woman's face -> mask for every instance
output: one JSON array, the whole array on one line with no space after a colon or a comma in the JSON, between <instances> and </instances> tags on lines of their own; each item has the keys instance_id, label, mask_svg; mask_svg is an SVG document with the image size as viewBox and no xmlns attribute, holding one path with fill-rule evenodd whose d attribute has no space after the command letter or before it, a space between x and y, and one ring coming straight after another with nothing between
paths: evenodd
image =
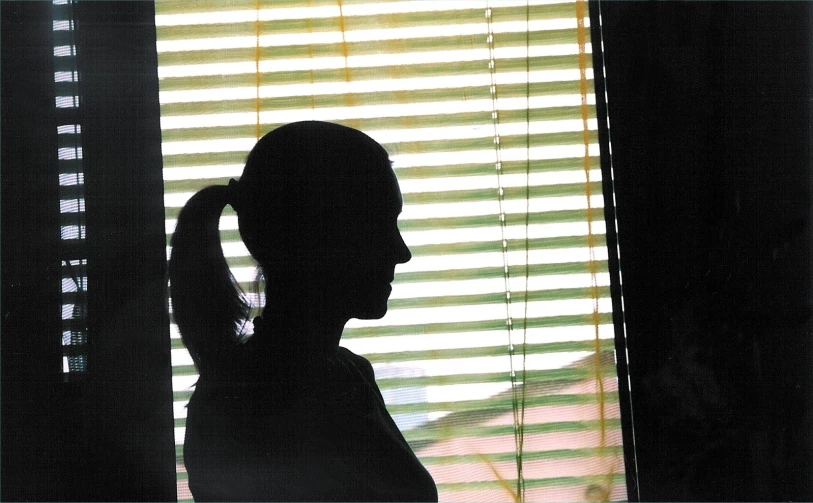
<instances>
[{"instance_id":1,"label":"woman's face","mask_svg":"<svg viewBox=\"0 0 813 503\"><path fill-rule=\"evenodd\" d=\"M397 225L403 202L399 186L386 151L372 139L355 130L325 123L296 123L278 129L263 138L261 148L252 152L241 182L246 211L239 212L241 235L255 258L262 264L274 298L268 300L296 311L307 305L334 320L342 318L378 319L385 315L396 265L410 260L411 254L401 236Z\"/></svg>"},{"instance_id":2,"label":"woman's face","mask_svg":"<svg viewBox=\"0 0 813 503\"><path fill-rule=\"evenodd\" d=\"M398 218L403 206L403 200L397 180L391 168L387 166L387 176L381 196L375 199L366 207L355 225L350 225L349 229L354 235L350 237L355 250L345 263L346 268L341 268L343 288L348 310L346 314L349 318L372 319L379 319L387 313L387 304L392 288L396 265L411 260L411 254L402 237L398 228Z\"/></svg>"}]
</instances>

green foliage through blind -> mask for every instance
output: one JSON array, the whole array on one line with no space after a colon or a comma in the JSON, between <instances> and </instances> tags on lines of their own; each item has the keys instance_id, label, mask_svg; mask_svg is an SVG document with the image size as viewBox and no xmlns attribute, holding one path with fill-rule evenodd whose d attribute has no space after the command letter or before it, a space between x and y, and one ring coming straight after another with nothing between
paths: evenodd
<instances>
[{"instance_id":1,"label":"green foliage through blind","mask_svg":"<svg viewBox=\"0 0 813 503\"><path fill-rule=\"evenodd\" d=\"M180 2L156 1L168 243L180 208L197 189L241 175L243 160L259 135L287 122L312 119L338 122L365 131L389 150L406 202L399 225L414 258L397 268L388 315L380 320L350 320L341 344L371 360L389 409L415 451L437 481L442 501L579 501L625 498L606 248L592 76L589 60L589 22L583 2L580 29L577 1L322 1L260 2L252 0ZM173 324L173 373L180 500L189 498L182 461L185 407L197 376ZM238 237L236 217L228 208L221 219L224 251L246 292L255 275L255 265Z\"/></svg>"}]
</instances>

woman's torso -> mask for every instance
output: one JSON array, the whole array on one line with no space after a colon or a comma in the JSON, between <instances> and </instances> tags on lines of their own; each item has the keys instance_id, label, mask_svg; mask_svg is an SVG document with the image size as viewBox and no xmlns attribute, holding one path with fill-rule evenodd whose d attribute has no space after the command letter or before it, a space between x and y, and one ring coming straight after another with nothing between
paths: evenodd
<instances>
[{"instance_id":1,"label":"woman's torso","mask_svg":"<svg viewBox=\"0 0 813 503\"><path fill-rule=\"evenodd\" d=\"M196 500L227 500L438 501L434 481L415 456L387 411L368 361L340 347L337 356L305 363L287 362L258 382L201 379L189 404L185 445L185 457L191 490Z\"/></svg>"}]
</instances>

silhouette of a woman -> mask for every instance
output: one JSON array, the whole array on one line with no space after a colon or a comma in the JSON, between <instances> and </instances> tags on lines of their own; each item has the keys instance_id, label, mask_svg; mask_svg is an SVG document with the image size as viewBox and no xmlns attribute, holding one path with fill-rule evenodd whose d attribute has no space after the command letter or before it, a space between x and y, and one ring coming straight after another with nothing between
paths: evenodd
<instances>
[{"instance_id":1,"label":"silhouette of a woman","mask_svg":"<svg viewBox=\"0 0 813 503\"><path fill-rule=\"evenodd\" d=\"M386 150L358 130L324 122L302 122L283 126L265 135L251 151L239 182L205 188L194 195L180 213L173 237L169 274L174 318L201 377L188 406L184 455L191 491L197 501L438 501L434 481L416 457L386 410L369 361L339 346L344 325L350 318L377 319L385 315L395 266L412 258L396 226L403 199ZM266 306L249 339L240 333L247 312L224 258L218 231L219 216L227 203L237 211L241 238L266 277Z\"/></svg>"}]
</instances>

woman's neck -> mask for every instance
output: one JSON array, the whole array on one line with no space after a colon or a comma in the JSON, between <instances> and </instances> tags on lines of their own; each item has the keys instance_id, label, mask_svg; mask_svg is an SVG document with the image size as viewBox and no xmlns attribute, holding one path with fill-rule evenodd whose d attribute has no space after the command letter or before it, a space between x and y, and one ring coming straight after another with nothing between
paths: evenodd
<instances>
[{"instance_id":1,"label":"woman's neck","mask_svg":"<svg viewBox=\"0 0 813 503\"><path fill-rule=\"evenodd\" d=\"M308 355L324 354L329 356L336 354L345 324L349 320L336 316L330 316L335 313L319 311L313 306L305 306L300 309L283 309L278 306L270 305L263 310L263 331L267 332L261 336L272 338L275 346L280 347L287 352Z\"/></svg>"}]
</instances>

